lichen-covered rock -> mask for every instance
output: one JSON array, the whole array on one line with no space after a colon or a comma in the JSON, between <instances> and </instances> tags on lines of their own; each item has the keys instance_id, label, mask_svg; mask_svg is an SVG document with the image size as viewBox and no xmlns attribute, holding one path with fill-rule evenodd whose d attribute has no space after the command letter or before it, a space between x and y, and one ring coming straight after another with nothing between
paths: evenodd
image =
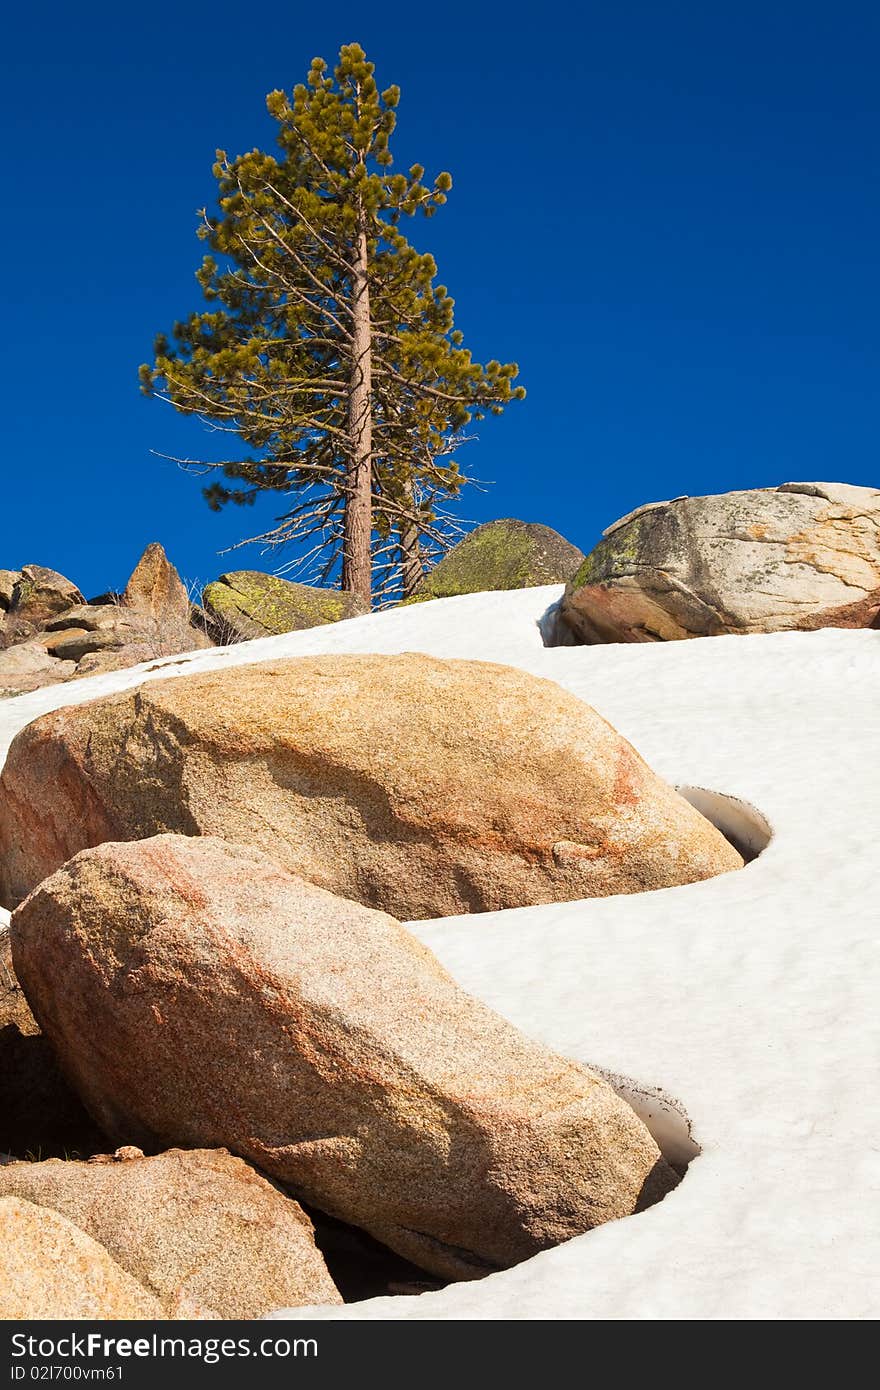
<instances>
[{"instance_id":1,"label":"lichen-covered rock","mask_svg":"<svg viewBox=\"0 0 880 1390\"><path fill-rule=\"evenodd\" d=\"M0 1198L15 1197L57 1212L101 1245L121 1268L161 1301L165 1316L179 1317L196 1308L200 1315L223 1319L256 1319L276 1308L342 1302L315 1243L312 1225L302 1208L240 1159L223 1150L171 1150L148 1158L132 1146L118 1150L115 1160L21 1162L0 1166Z\"/></svg>"},{"instance_id":2,"label":"lichen-covered rock","mask_svg":"<svg viewBox=\"0 0 880 1390\"><path fill-rule=\"evenodd\" d=\"M100 1244L58 1213L16 1197L0 1198L0 1320L97 1320L160 1319L165 1316L159 1301L118 1265Z\"/></svg>"},{"instance_id":3,"label":"lichen-covered rock","mask_svg":"<svg viewBox=\"0 0 880 1390\"><path fill-rule=\"evenodd\" d=\"M516 589L567 581L583 561L584 553L548 526L504 518L481 525L450 550L426 576L410 603L470 593Z\"/></svg>"},{"instance_id":4,"label":"lichen-covered rock","mask_svg":"<svg viewBox=\"0 0 880 1390\"><path fill-rule=\"evenodd\" d=\"M691 882L742 866L741 858L714 826L654 773L628 743L589 706L550 681L501 665L409 655L334 655L252 664L156 681L99 700L56 710L32 722L13 740L0 781L0 902L10 907L78 850L104 841L141 839L170 829L257 844L290 869L346 897L382 908L405 920L636 891Z\"/></svg>"},{"instance_id":5,"label":"lichen-covered rock","mask_svg":"<svg viewBox=\"0 0 880 1390\"><path fill-rule=\"evenodd\" d=\"M356 595L292 582L278 576L257 571L229 572L205 587L203 594L204 607L218 628L222 641L227 643L254 639L331 623L365 614L369 609Z\"/></svg>"},{"instance_id":6,"label":"lichen-covered rock","mask_svg":"<svg viewBox=\"0 0 880 1390\"><path fill-rule=\"evenodd\" d=\"M232 1149L329 1215L361 1226L398 1253L444 1278L470 1278L511 1264L601 1223L633 1212L649 1175L660 1165L670 1187L675 1182L641 1120L600 1076L534 1042L460 988L428 949L391 917L329 894L278 866L261 852L208 837L164 836L84 851L40 885L11 917L14 963L39 1021L101 1126L145 1148L168 1143Z\"/></svg>"},{"instance_id":7,"label":"lichen-covered rock","mask_svg":"<svg viewBox=\"0 0 880 1390\"><path fill-rule=\"evenodd\" d=\"M663 641L701 636L876 625L880 611L880 491L836 483L791 483L779 487L648 504L612 525L566 587L560 619L583 642Z\"/></svg>"}]
</instances>

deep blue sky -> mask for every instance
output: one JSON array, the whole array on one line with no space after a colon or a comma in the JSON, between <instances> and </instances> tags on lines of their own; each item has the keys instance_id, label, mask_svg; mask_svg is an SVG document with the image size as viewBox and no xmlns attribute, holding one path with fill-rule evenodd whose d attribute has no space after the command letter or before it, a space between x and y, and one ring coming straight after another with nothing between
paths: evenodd
<instances>
[{"instance_id":1,"label":"deep blue sky","mask_svg":"<svg viewBox=\"0 0 880 1390\"><path fill-rule=\"evenodd\" d=\"M139 395L136 374L154 337L197 305L195 209L213 200L212 159L217 145L233 153L273 140L264 93L303 80L313 54L333 58L342 42L362 42L382 83L402 86L396 159L453 173L451 201L432 222L412 228L414 241L432 251L457 303L457 321L476 357L518 361L529 399L484 425L462 461L494 487L468 497L462 511L477 520L508 515L550 523L587 549L615 517L647 500L812 478L877 485L880 412L880 87L880 6L771 0L652 0L514 7L483 0L426 7L325 4L59 4L24 6L4 24L3 121L3 499L0 511L0 568L36 561L64 571L90 593L121 583L147 541L160 538L185 576L206 580L226 568L279 566L254 548L221 559L216 553L273 511L209 513L195 481L150 454L203 452L202 427Z\"/></svg>"}]
</instances>

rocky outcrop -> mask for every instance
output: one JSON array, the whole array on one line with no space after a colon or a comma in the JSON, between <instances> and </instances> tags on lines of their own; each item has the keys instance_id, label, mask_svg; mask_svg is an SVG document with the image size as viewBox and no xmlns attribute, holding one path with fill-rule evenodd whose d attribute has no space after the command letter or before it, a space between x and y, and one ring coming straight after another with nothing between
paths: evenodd
<instances>
[{"instance_id":1,"label":"rocky outcrop","mask_svg":"<svg viewBox=\"0 0 880 1390\"><path fill-rule=\"evenodd\" d=\"M190 603L187 591L174 567L170 562L161 544L154 542L147 546L128 581L121 600L122 606L152 619L158 626L187 627L190 621Z\"/></svg>"},{"instance_id":2,"label":"rocky outcrop","mask_svg":"<svg viewBox=\"0 0 880 1390\"><path fill-rule=\"evenodd\" d=\"M32 632L42 628L50 618L72 605L83 601L82 595L74 584L56 571L35 565L26 565L17 576L8 608L6 622L10 627L15 623L29 626Z\"/></svg>"},{"instance_id":3,"label":"rocky outcrop","mask_svg":"<svg viewBox=\"0 0 880 1390\"><path fill-rule=\"evenodd\" d=\"M557 532L544 525L505 519L489 522L475 529L445 555L427 575L413 597L406 601L411 603L469 593L516 589L567 581L575 572L584 559L583 553Z\"/></svg>"},{"instance_id":4,"label":"rocky outcrop","mask_svg":"<svg viewBox=\"0 0 880 1390\"><path fill-rule=\"evenodd\" d=\"M312 1225L302 1208L242 1161L223 1150L171 1151L147 1158L136 1148L85 1163L56 1160L0 1165L0 1201L11 1196L54 1211L84 1232L106 1250L118 1266L161 1302L164 1317L258 1318L276 1308L342 1302L314 1241Z\"/></svg>"},{"instance_id":5,"label":"rocky outcrop","mask_svg":"<svg viewBox=\"0 0 880 1390\"><path fill-rule=\"evenodd\" d=\"M79 677L130 667L145 661L214 645L192 610L185 588L161 546L155 543L147 547L121 596L102 595L103 601L85 602L80 592L61 575L29 565L15 579L8 608L0 622L0 662L0 697L15 695Z\"/></svg>"},{"instance_id":6,"label":"rocky outcrop","mask_svg":"<svg viewBox=\"0 0 880 1390\"><path fill-rule=\"evenodd\" d=\"M103 1247L58 1213L12 1196L0 1199L0 1320L162 1319L161 1303L114 1261Z\"/></svg>"},{"instance_id":7,"label":"rocky outcrop","mask_svg":"<svg viewBox=\"0 0 880 1390\"><path fill-rule=\"evenodd\" d=\"M4 612L8 610L11 603L15 585L19 577L19 572L4 569L0 569L0 611Z\"/></svg>"},{"instance_id":8,"label":"rocky outcrop","mask_svg":"<svg viewBox=\"0 0 880 1390\"><path fill-rule=\"evenodd\" d=\"M592 709L551 682L501 665L408 655L338 655L278 661L156 681L104 699L55 711L32 722L13 741L0 782L0 901L9 908L80 849L106 841L140 839L166 830L215 835L261 846L288 868L333 891L407 920L648 889L690 882L742 866L742 859L717 830L647 766L633 748Z\"/></svg>"},{"instance_id":9,"label":"rocky outcrop","mask_svg":"<svg viewBox=\"0 0 880 1390\"><path fill-rule=\"evenodd\" d=\"M0 691L10 687L14 694L19 680L23 689L30 689L37 655L32 649L45 622L57 612L83 599L79 590L62 575L40 566L27 565L20 571L0 571L0 660ZM18 665L3 654L23 644L30 650Z\"/></svg>"},{"instance_id":10,"label":"rocky outcrop","mask_svg":"<svg viewBox=\"0 0 880 1390\"><path fill-rule=\"evenodd\" d=\"M513 1263L634 1209L649 1174L671 1176L642 1122L599 1076L532 1041L458 987L432 954L391 917L342 900L288 873L258 851L208 838L165 836L130 844L108 844L81 854L44 882L12 916L14 963L36 1016L101 1127L146 1147L169 1142L232 1149L323 1211L360 1226L414 1263L445 1278L470 1278Z\"/></svg>"},{"instance_id":11,"label":"rocky outcrop","mask_svg":"<svg viewBox=\"0 0 880 1390\"><path fill-rule=\"evenodd\" d=\"M289 581L281 577L257 571L238 571L225 574L204 588L203 605L222 643L231 643L310 628L362 615L370 610L355 594L319 588Z\"/></svg>"},{"instance_id":12,"label":"rocky outcrop","mask_svg":"<svg viewBox=\"0 0 880 1390\"><path fill-rule=\"evenodd\" d=\"M640 508L614 524L568 584L561 608L561 621L583 642L663 641L700 636L876 625L880 608L880 491L835 483L789 483L780 487L693 498L685 497Z\"/></svg>"}]
</instances>

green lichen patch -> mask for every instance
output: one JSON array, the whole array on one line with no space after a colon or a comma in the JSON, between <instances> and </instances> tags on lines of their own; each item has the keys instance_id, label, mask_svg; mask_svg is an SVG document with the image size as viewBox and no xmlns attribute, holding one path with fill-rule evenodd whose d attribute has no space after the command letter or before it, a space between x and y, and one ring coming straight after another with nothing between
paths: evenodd
<instances>
[{"instance_id":1,"label":"green lichen patch","mask_svg":"<svg viewBox=\"0 0 880 1390\"><path fill-rule=\"evenodd\" d=\"M572 593L585 586L606 583L631 575L638 566L644 563L652 529L664 524L665 519L655 511L644 515L639 515L622 525L615 528L611 534L600 541L586 557L569 582L568 593Z\"/></svg>"},{"instance_id":2,"label":"green lichen patch","mask_svg":"<svg viewBox=\"0 0 880 1390\"><path fill-rule=\"evenodd\" d=\"M367 611L363 603L353 595L292 582L277 576L257 571L229 572L206 586L202 596L203 605L219 628L224 641L246 640L309 628L358 616Z\"/></svg>"},{"instance_id":3,"label":"green lichen patch","mask_svg":"<svg viewBox=\"0 0 880 1390\"><path fill-rule=\"evenodd\" d=\"M509 590L567 581L583 559L583 553L548 526L511 519L504 519L487 523L475 529L447 554L426 577L417 593L405 602L413 603L470 593Z\"/></svg>"}]
</instances>

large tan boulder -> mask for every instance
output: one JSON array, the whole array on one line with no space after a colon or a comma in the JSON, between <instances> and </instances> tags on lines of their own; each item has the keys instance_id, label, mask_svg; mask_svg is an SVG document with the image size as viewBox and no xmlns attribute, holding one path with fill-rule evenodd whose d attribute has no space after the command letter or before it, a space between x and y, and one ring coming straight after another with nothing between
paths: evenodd
<instances>
[{"instance_id":1,"label":"large tan boulder","mask_svg":"<svg viewBox=\"0 0 880 1390\"><path fill-rule=\"evenodd\" d=\"M232 1149L321 1210L357 1225L408 1259L443 1277L469 1278L513 1263L606 1221L631 1213L652 1170L666 1172L656 1145L636 1115L599 1076L537 1044L460 989L429 951L392 918L325 892L286 871L258 851L209 838L165 836L85 851L45 881L12 916L14 964L38 1021L103 1129L146 1148L172 1144Z\"/></svg>"},{"instance_id":2,"label":"large tan boulder","mask_svg":"<svg viewBox=\"0 0 880 1390\"><path fill-rule=\"evenodd\" d=\"M238 1158L223 1150L173 1150L148 1158L136 1150L130 1158L122 1148L116 1161L69 1162L57 1159L0 1166L0 1198L12 1196L58 1212L105 1248L122 1269L161 1301L166 1316L179 1317L191 1312L223 1319L255 1319L278 1307L342 1302L315 1243L312 1225L302 1208Z\"/></svg>"},{"instance_id":3,"label":"large tan boulder","mask_svg":"<svg viewBox=\"0 0 880 1390\"><path fill-rule=\"evenodd\" d=\"M716 829L665 783L595 711L551 682L498 664L406 656L339 655L273 662L152 682L132 691L48 714L29 725L13 742L0 782L0 901L10 907L79 849L105 841L138 839L171 830L257 844L290 869L333 891L409 920L690 883L741 866L742 860Z\"/></svg>"},{"instance_id":4,"label":"large tan boulder","mask_svg":"<svg viewBox=\"0 0 880 1390\"><path fill-rule=\"evenodd\" d=\"M561 607L561 621L583 642L659 641L704 636L837 627L856 628L876 626L880 609L880 490L835 483L791 483L778 487L648 504L610 526L568 585Z\"/></svg>"},{"instance_id":5,"label":"large tan boulder","mask_svg":"<svg viewBox=\"0 0 880 1390\"><path fill-rule=\"evenodd\" d=\"M164 1316L160 1302L119 1266L100 1244L58 1213L13 1196L0 1199L0 1320L160 1319Z\"/></svg>"}]
</instances>

